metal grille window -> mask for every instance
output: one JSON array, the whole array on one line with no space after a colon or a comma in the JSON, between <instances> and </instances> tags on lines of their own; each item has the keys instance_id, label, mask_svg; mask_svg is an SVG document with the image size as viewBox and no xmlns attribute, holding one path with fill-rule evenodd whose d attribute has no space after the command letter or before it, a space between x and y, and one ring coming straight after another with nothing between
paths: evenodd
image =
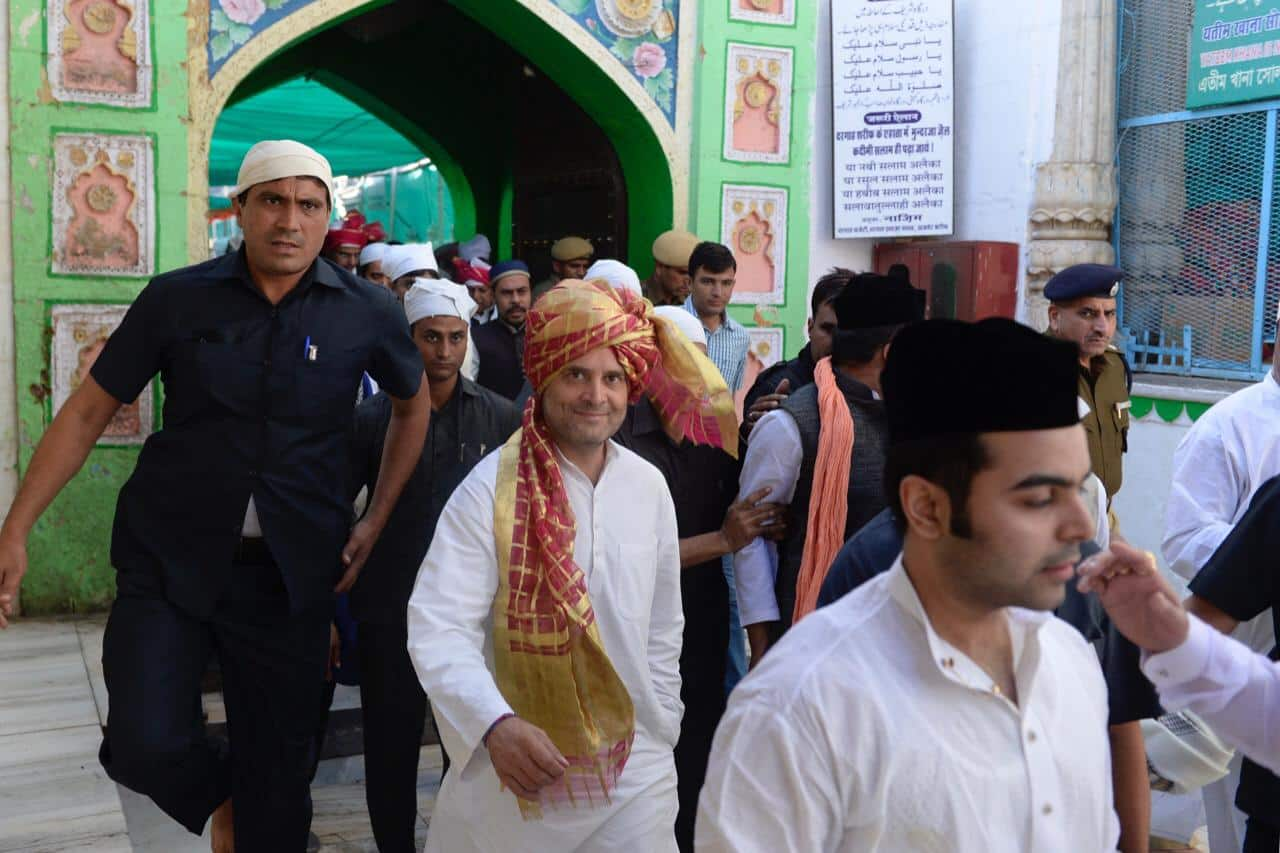
<instances>
[{"instance_id":1,"label":"metal grille window","mask_svg":"<svg viewBox=\"0 0 1280 853\"><path fill-rule=\"evenodd\" d=\"M1195 0L1122 0L1120 6L1118 183L1120 199L1114 234L1118 263L1127 273L1120 301L1120 341L1137 371L1239 379L1259 378L1268 370L1280 284L1280 210L1276 210L1275 169L1280 100L1193 111L1185 111L1188 43Z\"/></svg>"}]
</instances>

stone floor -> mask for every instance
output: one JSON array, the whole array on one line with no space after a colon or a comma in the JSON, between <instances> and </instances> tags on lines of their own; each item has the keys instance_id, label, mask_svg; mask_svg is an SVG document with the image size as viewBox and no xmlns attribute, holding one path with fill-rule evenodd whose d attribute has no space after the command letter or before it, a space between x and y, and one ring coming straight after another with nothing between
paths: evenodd
<instances>
[{"instance_id":1,"label":"stone floor","mask_svg":"<svg viewBox=\"0 0 1280 853\"><path fill-rule=\"evenodd\" d=\"M195 853L209 850L208 838L193 836L171 821L147 799L112 783L96 759L108 707L101 665L103 619L73 621L21 621L0 635L0 853L54 853L58 851L154 851L158 853ZM375 850L365 805L362 758L356 756L322 762L313 789L314 815L312 830L321 840L321 850L342 853ZM421 849L441 774L440 748L423 746L420 763L418 841ZM206 703L211 720L221 712L212 697ZM354 697L345 694L335 698L335 707L350 703Z\"/></svg>"}]
</instances>

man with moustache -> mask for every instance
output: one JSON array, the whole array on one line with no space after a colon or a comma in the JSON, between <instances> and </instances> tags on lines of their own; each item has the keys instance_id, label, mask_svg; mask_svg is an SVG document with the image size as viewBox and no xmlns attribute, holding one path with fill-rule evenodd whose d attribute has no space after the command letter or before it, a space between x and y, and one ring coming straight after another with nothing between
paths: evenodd
<instances>
[{"instance_id":1,"label":"man with moustache","mask_svg":"<svg viewBox=\"0 0 1280 853\"><path fill-rule=\"evenodd\" d=\"M245 236L241 251L156 277L142 290L92 368L43 436L0 533L0 627L26 568L26 537L39 515L78 470L112 415L160 373L166 389L163 428L148 438L118 502L110 550L119 588L104 635L103 666L111 706L100 759L111 779L148 797L191 832L199 835L212 814L214 851L304 850L311 818L310 779L323 699L335 594L353 585L421 452L429 417L429 390L401 310L392 295L320 257L332 198L332 176L326 158L298 142L259 142L244 156L232 205ZM378 481L365 516L352 528L345 451L358 383L365 370L387 391L391 412ZM215 652L222 675L231 748L206 737L200 712L201 678Z\"/></svg>"},{"instance_id":2,"label":"man with moustache","mask_svg":"<svg viewBox=\"0 0 1280 853\"><path fill-rule=\"evenodd\" d=\"M1095 652L1076 630L1047 612L1061 604L1083 542L1094 529L1080 490L1091 469L1076 397L1077 355L1073 348L1003 318L977 323L937 319L906 327L895 339L882 378L889 423L886 492L904 537L904 550L892 569L796 625L735 691L717 734L697 824L698 850L894 851L961 849L1005 853L1114 850L1118 836L1106 735L1107 695ZM970 380L998 362L1019 394Z\"/></svg>"},{"instance_id":3,"label":"man with moustache","mask_svg":"<svg viewBox=\"0 0 1280 853\"><path fill-rule=\"evenodd\" d=\"M528 268L521 260L510 260L494 265L489 271L489 284L492 289L496 314L495 320L472 328L472 334L479 361L478 383L509 400L515 400L525 382L523 359L525 344L525 324L531 301L530 277Z\"/></svg>"},{"instance_id":4,"label":"man with moustache","mask_svg":"<svg viewBox=\"0 0 1280 853\"><path fill-rule=\"evenodd\" d=\"M700 241L696 235L684 230L674 229L662 233L655 240L652 247L652 255L654 262L654 272L643 284L644 295L656 306L682 305L690 294L690 283L689 258Z\"/></svg>"},{"instance_id":5,"label":"man with moustache","mask_svg":"<svg viewBox=\"0 0 1280 853\"><path fill-rule=\"evenodd\" d=\"M704 242L697 245L689 258L690 292L684 303L684 308L702 323L707 343L708 355L720 371L732 393L736 393L742 385L750 339L744 326L729 316L727 309L732 297L736 277L737 263L728 247L716 243Z\"/></svg>"},{"instance_id":6,"label":"man with moustache","mask_svg":"<svg viewBox=\"0 0 1280 853\"><path fill-rule=\"evenodd\" d=\"M1084 421L1093 471L1104 484L1109 510L1111 501L1122 486L1123 455L1126 451L1129 423L1131 372L1122 354L1112 344L1117 324L1117 297L1123 273L1116 267L1099 264L1077 264L1054 275L1045 286L1045 296L1049 301L1049 335L1076 345L1078 353L1078 396L1090 409ZM1113 531L1116 527L1115 516L1111 514Z\"/></svg>"},{"instance_id":7,"label":"man with moustache","mask_svg":"<svg viewBox=\"0 0 1280 853\"><path fill-rule=\"evenodd\" d=\"M434 534L441 511L456 487L488 452L501 446L519 425L519 414L510 401L473 383L460 373L468 346L469 319L476 306L462 284L426 279L417 281L405 295L404 310L430 384L432 416L422 453L361 575L350 594L351 613L358 624L358 649L364 746L366 800L377 848L384 853L414 852L419 747L428 705L407 650L406 609L415 578ZM390 398L381 393L359 405L353 435L351 491L375 490L393 405Z\"/></svg>"},{"instance_id":8,"label":"man with moustache","mask_svg":"<svg viewBox=\"0 0 1280 853\"><path fill-rule=\"evenodd\" d=\"M628 404L646 393L672 436L734 449L737 428L727 389L685 337L640 297L600 282L565 281L553 288L530 311L525 361L535 394L523 411L521 428L499 451L484 458L449 498L409 603L409 649L453 762L443 781L428 834L427 851L675 851L676 775L673 754L683 713L678 666L681 644L680 550L674 506L660 472L609 439L623 423Z\"/></svg>"}]
</instances>

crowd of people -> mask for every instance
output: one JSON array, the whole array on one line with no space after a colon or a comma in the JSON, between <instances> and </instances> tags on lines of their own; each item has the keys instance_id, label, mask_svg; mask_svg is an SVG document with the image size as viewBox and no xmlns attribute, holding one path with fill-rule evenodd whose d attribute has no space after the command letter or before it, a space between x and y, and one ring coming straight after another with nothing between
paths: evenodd
<instances>
[{"instance_id":1,"label":"crowd of people","mask_svg":"<svg viewBox=\"0 0 1280 853\"><path fill-rule=\"evenodd\" d=\"M156 277L142 290L85 381L48 426L0 532L0 628L13 613L31 526L82 464L114 412L159 373L165 382L164 426L149 438L118 501L110 554L119 579L102 652L111 709L100 758L110 778L145 795L194 834L211 822L215 851L306 850L316 765L335 677L360 683L368 812L380 851L413 851L419 743L433 715L446 763L426 842L431 851L1135 851L1148 849L1151 789L1140 721L1190 706L1267 768L1280 765L1278 739L1256 709L1275 705L1276 669L1188 616L1149 556L1126 545L1112 507L1128 439L1129 370L1111 342L1121 270L1096 264L1067 268L1049 283L1050 329L1042 335L1009 319L925 320L925 297L902 268L883 275L832 269L813 286L805 347L757 377L740 418L733 400L745 380L748 334L728 313L737 266L730 248L679 230L656 236L649 279L571 234L551 246L552 276L535 284L522 260L496 258L483 235L449 246L395 244L357 213L331 228L332 178L326 159L300 143L274 140L246 154L233 200L244 244L227 255ZM1203 417L1179 453L1169 562L1194 579L1190 611L1224 632L1268 610L1280 455L1248 425L1280 400L1273 378ZM207 737L200 712L201 679L213 657L221 670L230 742ZM1274 831L1258 816L1251 839Z\"/></svg>"}]
</instances>

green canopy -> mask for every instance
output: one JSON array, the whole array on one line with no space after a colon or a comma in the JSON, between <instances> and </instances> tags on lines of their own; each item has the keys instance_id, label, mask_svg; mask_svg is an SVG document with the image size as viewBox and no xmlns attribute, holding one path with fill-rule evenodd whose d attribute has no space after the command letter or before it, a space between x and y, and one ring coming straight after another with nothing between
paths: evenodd
<instances>
[{"instance_id":1,"label":"green canopy","mask_svg":"<svg viewBox=\"0 0 1280 853\"><path fill-rule=\"evenodd\" d=\"M251 146L260 140L288 138L310 145L329 159L335 175L357 176L414 162L423 158L423 152L392 128L350 100L319 83L301 77L248 98L224 110L215 127L210 151L209 180L211 186L234 185L241 160Z\"/></svg>"}]
</instances>

